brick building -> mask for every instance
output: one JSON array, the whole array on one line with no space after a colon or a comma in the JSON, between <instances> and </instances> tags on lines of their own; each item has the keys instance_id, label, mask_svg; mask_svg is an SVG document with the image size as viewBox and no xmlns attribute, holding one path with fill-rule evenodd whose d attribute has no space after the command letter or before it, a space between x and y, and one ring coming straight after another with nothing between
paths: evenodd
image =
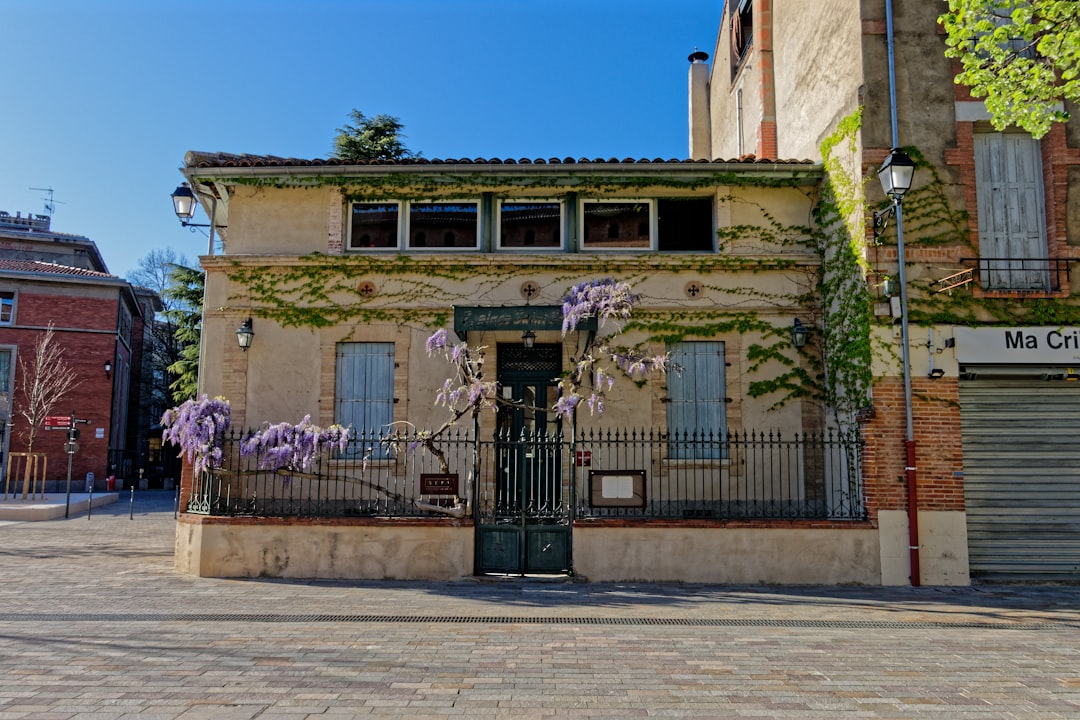
<instances>
[{"instance_id":1,"label":"brick building","mask_svg":"<svg viewBox=\"0 0 1080 720\"><path fill-rule=\"evenodd\" d=\"M727 0L711 63L704 52L690 58L690 144L693 157L753 156L818 158L827 165L827 183L864 216L851 232L852 243L862 246L868 269L866 288L873 302L874 386L864 417L866 501L881 533L909 537L911 550L891 559L890 582L966 582L966 576L1078 578L1080 561L1080 451L1075 441L1080 408L1077 283L1070 270L1080 256L1076 222L1080 183L1080 124L1056 124L1041 141L1016 128L995 131L984 104L953 81L960 64L945 57L945 36L936 18L947 9L942 3L847 2L781 3L771 0ZM916 160L915 185L902 202L903 242L899 241L895 219L880 236L872 230L871 211L888 208L874 175L891 148L899 146ZM904 397L902 327L905 316L910 325L907 346L911 392ZM907 461L905 416L911 411L915 460ZM905 280L906 303L901 302L898 281Z\"/></svg>"},{"instance_id":2,"label":"brick building","mask_svg":"<svg viewBox=\"0 0 1080 720\"><path fill-rule=\"evenodd\" d=\"M53 409L54 415L75 415L90 422L80 425L79 449L72 459L73 488L82 490L88 473L93 473L97 489L105 489L108 474L126 471L136 478L134 463L116 464L145 443L151 422L138 403L146 322L153 322L154 293L138 292L126 281L110 274L95 244L85 237L52 232L49 217L0 213L0 418L6 431L2 445L5 473L10 455L27 452L27 421L20 413L24 362L50 324L63 356L78 378L78 386ZM47 454L45 490L52 492L66 489L67 465L63 432L40 430L32 451Z\"/></svg>"}]
</instances>

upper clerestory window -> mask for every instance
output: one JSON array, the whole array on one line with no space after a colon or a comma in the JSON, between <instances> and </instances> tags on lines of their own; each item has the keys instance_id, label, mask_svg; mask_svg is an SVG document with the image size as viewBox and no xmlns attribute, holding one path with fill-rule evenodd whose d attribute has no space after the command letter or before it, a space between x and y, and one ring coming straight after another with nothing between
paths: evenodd
<instances>
[{"instance_id":1,"label":"upper clerestory window","mask_svg":"<svg viewBox=\"0 0 1080 720\"><path fill-rule=\"evenodd\" d=\"M349 227L348 247L350 250L397 249L399 245L399 227L400 205L396 202L353 202L351 208L351 221Z\"/></svg>"},{"instance_id":2,"label":"upper clerestory window","mask_svg":"<svg viewBox=\"0 0 1080 720\"><path fill-rule=\"evenodd\" d=\"M562 246L562 204L558 201L504 200L499 204L499 227L498 246L505 249L522 250L559 250Z\"/></svg>"},{"instance_id":3,"label":"upper clerestory window","mask_svg":"<svg viewBox=\"0 0 1080 720\"><path fill-rule=\"evenodd\" d=\"M479 203L475 201L452 201L450 202L413 202L409 204L408 227L408 248L423 250L458 249L477 249L479 245Z\"/></svg>"}]
</instances>

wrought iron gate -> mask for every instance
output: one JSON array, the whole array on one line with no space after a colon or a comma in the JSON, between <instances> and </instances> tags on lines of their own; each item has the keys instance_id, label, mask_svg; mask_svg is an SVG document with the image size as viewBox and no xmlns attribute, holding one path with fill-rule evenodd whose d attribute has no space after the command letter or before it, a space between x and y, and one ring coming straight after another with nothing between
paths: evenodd
<instances>
[{"instance_id":1,"label":"wrought iron gate","mask_svg":"<svg viewBox=\"0 0 1080 720\"><path fill-rule=\"evenodd\" d=\"M498 345L498 376L505 404L499 409L493 461L481 475L476 492L476 573L565 573L571 568L571 475L563 470L563 445L557 417L551 410L557 394L556 380L561 364L561 346L541 345L531 348L515 345Z\"/></svg>"}]
</instances>

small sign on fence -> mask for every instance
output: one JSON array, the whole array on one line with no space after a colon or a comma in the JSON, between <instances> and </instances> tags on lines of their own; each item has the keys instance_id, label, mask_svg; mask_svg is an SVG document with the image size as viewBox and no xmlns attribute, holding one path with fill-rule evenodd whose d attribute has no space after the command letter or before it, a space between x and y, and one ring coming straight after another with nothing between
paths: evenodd
<instances>
[{"instance_id":1,"label":"small sign on fence","mask_svg":"<svg viewBox=\"0 0 1080 720\"><path fill-rule=\"evenodd\" d=\"M432 474L422 473L420 476L420 492L424 495L442 495L455 496L460 494L459 489L459 479L458 474Z\"/></svg>"},{"instance_id":2,"label":"small sign on fence","mask_svg":"<svg viewBox=\"0 0 1080 720\"><path fill-rule=\"evenodd\" d=\"M590 471L589 475L590 493L590 503L592 507L603 507L644 508L646 505L645 470L615 470L613 471Z\"/></svg>"},{"instance_id":3,"label":"small sign on fence","mask_svg":"<svg viewBox=\"0 0 1080 720\"><path fill-rule=\"evenodd\" d=\"M591 451L576 450L575 464L579 467L591 467Z\"/></svg>"}]
</instances>

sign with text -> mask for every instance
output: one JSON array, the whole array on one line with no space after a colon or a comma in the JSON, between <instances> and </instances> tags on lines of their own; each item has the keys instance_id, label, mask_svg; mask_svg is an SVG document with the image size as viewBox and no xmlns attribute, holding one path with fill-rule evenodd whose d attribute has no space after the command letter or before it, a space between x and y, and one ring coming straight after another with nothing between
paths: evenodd
<instances>
[{"instance_id":1,"label":"sign with text","mask_svg":"<svg viewBox=\"0 0 1080 720\"><path fill-rule=\"evenodd\" d=\"M44 427L51 430L58 429L68 429L71 419L69 416L47 416L44 420Z\"/></svg>"},{"instance_id":2,"label":"sign with text","mask_svg":"<svg viewBox=\"0 0 1080 720\"><path fill-rule=\"evenodd\" d=\"M958 359L961 364L1005 364L1080 365L1080 328L1067 326L1044 326L1040 327L957 327L955 331Z\"/></svg>"},{"instance_id":3,"label":"sign with text","mask_svg":"<svg viewBox=\"0 0 1080 720\"><path fill-rule=\"evenodd\" d=\"M422 473L420 476L420 492L424 495L453 495L455 496L459 494L459 481L458 474L432 474Z\"/></svg>"}]
</instances>

